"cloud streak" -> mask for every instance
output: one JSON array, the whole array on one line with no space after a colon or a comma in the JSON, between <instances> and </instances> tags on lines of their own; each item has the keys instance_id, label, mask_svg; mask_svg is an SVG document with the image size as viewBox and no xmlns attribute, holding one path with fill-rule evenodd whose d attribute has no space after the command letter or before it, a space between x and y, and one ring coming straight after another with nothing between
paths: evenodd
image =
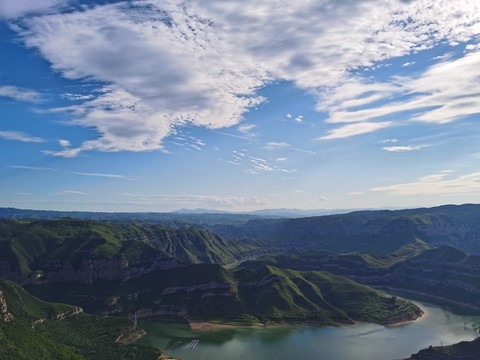
<instances>
[{"instance_id":1,"label":"cloud streak","mask_svg":"<svg viewBox=\"0 0 480 360\"><path fill-rule=\"evenodd\" d=\"M20 165L11 165L10 167L12 168L29 170L42 171L57 171L56 169L43 167L24 166Z\"/></svg>"},{"instance_id":2,"label":"cloud streak","mask_svg":"<svg viewBox=\"0 0 480 360\"><path fill-rule=\"evenodd\" d=\"M423 109L429 106L439 107L417 115L416 120L428 122L447 122L478 111L477 101L472 91L465 92L472 80L449 92L440 81L443 94L437 94L433 80L446 80L434 69L417 81L401 80L397 85L369 84L357 80L360 89L349 98L332 99L325 95L325 87L334 93L342 83L353 92L349 75L351 70L371 66L375 63L426 49L445 42L451 44L467 41L479 33L480 5L477 1L435 2L420 0L406 4L395 0L376 1L366 0L339 2L288 2L284 3L244 1L163 1L144 0L132 2L121 2L61 13L24 19L17 29L26 46L34 48L52 64L52 68L67 79L76 80L91 79L104 84L95 94L95 98L77 98L81 103L63 109L72 114L72 124L95 129L99 136L95 139L86 141L76 148L51 151L52 155L72 157L86 151L149 151L163 148L163 140L182 126L203 126L214 130L239 124L247 111L265 100L257 94L258 89L275 81L288 81L319 96L318 109L331 109L329 123L359 123L330 131L323 139L340 138L377 130L391 124L385 121L375 123L370 120L400 111L394 107L382 107L365 112L355 112L357 119L352 119L352 113L342 110L372 104L390 94L427 92L410 101L397 104L408 109ZM462 64L468 71L478 65L476 58L467 54ZM467 96L448 105L445 101L462 91ZM27 2L23 1L11 13L24 13ZM49 8L58 2L53 0L41 2L41 8Z\"/></svg>"},{"instance_id":3,"label":"cloud streak","mask_svg":"<svg viewBox=\"0 0 480 360\"><path fill-rule=\"evenodd\" d=\"M44 142L45 140L41 138L28 135L21 132L13 131L0 131L0 138L6 140L11 140L25 142L32 142L37 143Z\"/></svg>"},{"instance_id":4,"label":"cloud streak","mask_svg":"<svg viewBox=\"0 0 480 360\"><path fill-rule=\"evenodd\" d=\"M410 145L406 146L393 146L385 147L381 148L385 151L390 152L406 152L418 150L419 150L426 145L413 146L415 145Z\"/></svg>"},{"instance_id":5,"label":"cloud streak","mask_svg":"<svg viewBox=\"0 0 480 360\"><path fill-rule=\"evenodd\" d=\"M480 194L480 172L475 172L455 177L451 176L451 170L425 176L413 182L409 183L396 184L387 186L373 188L372 191L388 192L393 195L401 196L410 195L448 195L469 194L471 193Z\"/></svg>"},{"instance_id":6,"label":"cloud streak","mask_svg":"<svg viewBox=\"0 0 480 360\"><path fill-rule=\"evenodd\" d=\"M252 197L224 196L198 195L174 195L152 194L149 195L143 194L124 193L119 196L126 198L134 198L140 200L147 200L152 203L171 204L179 206L198 207L219 208L217 207L230 208L248 206L259 206L266 205L268 201Z\"/></svg>"},{"instance_id":7,"label":"cloud streak","mask_svg":"<svg viewBox=\"0 0 480 360\"><path fill-rule=\"evenodd\" d=\"M84 176L103 177L110 178L125 179L129 179L129 177L123 175L113 174L96 173L78 172L72 172L71 174Z\"/></svg>"},{"instance_id":8,"label":"cloud streak","mask_svg":"<svg viewBox=\"0 0 480 360\"><path fill-rule=\"evenodd\" d=\"M440 62L432 66L418 77L396 77L391 84L381 83L363 83L357 79L353 79L339 87L334 94L326 101L324 109L330 109L330 115L326 122L334 124L347 123L354 123L358 126L345 126L332 130L331 135L322 138L335 138L335 134L345 134L349 136L376 130L383 127L368 124L380 124L381 122L372 122L403 113L409 120L437 124L444 124L460 120L474 114L480 114L480 55L480 51L470 53L459 59ZM382 105L365 107L379 100L387 100L394 94L398 99L405 98L405 100L399 100ZM361 132L352 131L351 133L345 130L361 128L367 131ZM365 106L357 111L355 107L360 105ZM382 122L386 126L395 124L393 123ZM408 115L409 111L414 114Z\"/></svg>"},{"instance_id":9,"label":"cloud streak","mask_svg":"<svg viewBox=\"0 0 480 360\"><path fill-rule=\"evenodd\" d=\"M22 89L15 86L0 86L0 97L7 97L18 101L27 102L31 102L36 103L41 101L41 94L35 91L31 90Z\"/></svg>"}]
</instances>

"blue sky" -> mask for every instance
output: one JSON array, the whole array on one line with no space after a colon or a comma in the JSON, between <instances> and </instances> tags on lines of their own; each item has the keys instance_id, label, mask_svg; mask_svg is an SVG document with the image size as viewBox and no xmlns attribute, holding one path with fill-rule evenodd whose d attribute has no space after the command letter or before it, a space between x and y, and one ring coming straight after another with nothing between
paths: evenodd
<instances>
[{"instance_id":1,"label":"blue sky","mask_svg":"<svg viewBox=\"0 0 480 360\"><path fill-rule=\"evenodd\" d=\"M0 152L0 206L36 209L110 211L169 211L184 208L218 209L237 212L268 208L333 209L411 207L480 202L480 2L474 0L434 1L366 0L283 1L219 0L163 1L1 0L0 5Z\"/></svg>"}]
</instances>

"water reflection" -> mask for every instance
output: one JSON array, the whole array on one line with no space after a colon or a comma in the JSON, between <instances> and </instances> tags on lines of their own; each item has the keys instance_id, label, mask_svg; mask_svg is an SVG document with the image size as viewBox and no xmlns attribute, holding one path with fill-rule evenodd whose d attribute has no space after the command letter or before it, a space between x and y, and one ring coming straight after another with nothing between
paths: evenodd
<instances>
[{"instance_id":1,"label":"water reflection","mask_svg":"<svg viewBox=\"0 0 480 360\"><path fill-rule=\"evenodd\" d=\"M446 345L465 340L471 340L478 335L480 316L470 315L458 315L441 308L431 305L421 304L426 311L426 316L420 320L410 324L390 327L368 324L340 327L294 327L290 326L270 328L242 328L226 329L203 332L192 332L185 322L172 321L172 319L142 319L138 324L149 333L138 342L155 346L166 351L169 356L179 357L183 360L197 359L220 360L236 360L247 359L251 360L271 358L278 360L297 359L315 359L342 360L346 359L371 360L384 360L407 357L421 349L433 345ZM194 339L201 340L194 350L187 350L187 346Z\"/></svg>"}]
</instances>

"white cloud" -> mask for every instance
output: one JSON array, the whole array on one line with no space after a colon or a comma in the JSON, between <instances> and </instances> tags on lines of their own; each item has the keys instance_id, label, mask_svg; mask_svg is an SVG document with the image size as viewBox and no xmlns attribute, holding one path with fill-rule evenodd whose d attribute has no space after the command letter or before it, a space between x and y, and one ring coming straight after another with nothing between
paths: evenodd
<instances>
[{"instance_id":1,"label":"white cloud","mask_svg":"<svg viewBox=\"0 0 480 360\"><path fill-rule=\"evenodd\" d=\"M324 195L320 195L318 199L319 202L326 202L330 200Z\"/></svg>"},{"instance_id":2,"label":"white cloud","mask_svg":"<svg viewBox=\"0 0 480 360\"><path fill-rule=\"evenodd\" d=\"M383 147L382 149L389 152L404 152L418 150L425 146L423 145L417 146L409 145L407 146L397 146Z\"/></svg>"},{"instance_id":3,"label":"white cloud","mask_svg":"<svg viewBox=\"0 0 480 360\"><path fill-rule=\"evenodd\" d=\"M65 190L65 191L53 194L58 196L73 195L87 195L89 194L84 192L73 190Z\"/></svg>"},{"instance_id":4,"label":"white cloud","mask_svg":"<svg viewBox=\"0 0 480 360\"><path fill-rule=\"evenodd\" d=\"M129 177L123 175L113 174L94 173L80 172L72 172L71 174L77 175L88 176L103 177L112 178L125 179L129 179Z\"/></svg>"},{"instance_id":5,"label":"white cloud","mask_svg":"<svg viewBox=\"0 0 480 360\"><path fill-rule=\"evenodd\" d=\"M33 137L24 133L15 131L0 131L0 138L3 139L8 140L12 140L24 142L36 142L34 143L44 142L45 140L41 138L37 137Z\"/></svg>"},{"instance_id":6,"label":"white cloud","mask_svg":"<svg viewBox=\"0 0 480 360\"><path fill-rule=\"evenodd\" d=\"M66 93L61 96L71 101L88 100L89 100L94 98L94 95L90 94L86 95L82 94L78 94Z\"/></svg>"},{"instance_id":7,"label":"white cloud","mask_svg":"<svg viewBox=\"0 0 480 360\"><path fill-rule=\"evenodd\" d=\"M288 114L287 112L286 117L290 119L292 118L292 115L289 113Z\"/></svg>"},{"instance_id":8,"label":"white cloud","mask_svg":"<svg viewBox=\"0 0 480 360\"><path fill-rule=\"evenodd\" d=\"M225 158L218 159L222 162L238 166L242 166L244 172L250 174L256 175L264 173L277 172L289 173L293 173L297 172L297 169L284 169L273 163L273 161L280 162L287 160L286 158L278 158L274 160L269 160L255 156L251 156L241 152L233 151L230 159L223 159Z\"/></svg>"},{"instance_id":9,"label":"white cloud","mask_svg":"<svg viewBox=\"0 0 480 360\"><path fill-rule=\"evenodd\" d=\"M452 195L459 194L480 193L480 172L476 172L455 177L451 176L452 172L448 170L439 173L425 176L416 181L409 183L397 184L386 186L373 188L372 191L378 191L387 192L393 195L397 195L401 196L408 195Z\"/></svg>"},{"instance_id":10,"label":"white cloud","mask_svg":"<svg viewBox=\"0 0 480 360\"><path fill-rule=\"evenodd\" d=\"M380 122L376 123L366 122L360 122L362 123L357 123L345 125L342 127L334 129L329 131L329 134L319 138L319 140L325 140L343 138L349 137L374 131L390 126L392 122Z\"/></svg>"},{"instance_id":11,"label":"white cloud","mask_svg":"<svg viewBox=\"0 0 480 360\"><path fill-rule=\"evenodd\" d=\"M465 48L465 50L470 51L476 51L480 50L480 43L478 44L468 44Z\"/></svg>"},{"instance_id":12,"label":"white cloud","mask_svg":"<svg viewBox=\"0 0 480 360\"><path fill-rule=\"evenodd\" d=\"M286 148L291 148L291 144L289 144L285 142L270 142L266 144L266 148L272 150Z\"/></svg>"},{"instance_id":13,"label":"white cloud","mask_svg":"<svg viewBox=\"0 0 480 360\"><path fill-rule=\"evenodd\" d=\"M0 97L8 97L18 101L31 102L37 103L41 100L41 96L38 92L31 90L22 89L15 86L0 86Z\"/></svg>"},{"instance_id":14,"label":"white cloud","mask_svg":"<svg viewBox=\"0 0 480 360\"><path fill-rule=\"evenodd\" d=\"M15 165L13 165L9 167L20 169L31 170L48 171L57 171L56 169L50 168L41 167L27 166Z\"/></svg>"},{"instance_id":15,"label":"white cloud","mask_svg":"<svg viewBox=\"0 0 480 360\"><path fill-rule=\"evenodd\" d=\"M416 63L413 61L411 62L407 62L402 65L404 67L406 67L414 65Z\"/></svg>"},{"instance_id":16,"label":"white cloud","mask_svg":"<svg viewBox=\"0 0 480 360\"><path fill-rule=\"evenodd\" d=\"M295 147L288 143L284 142L268 142L265 147L268 150L275 150L290 149L295 151L302 152L314 155L316 155L317 154L313 151L305 149Z\"/></svg>"},{"instance_id":17,"label":"white cloud","mask_svg":"<svg viewBox=\"0 0 480 360\"><path fill-rule=\"evenodd\" d=\"M334 93L326 103L326 107L330 106L330 113L327 123L357 123L358 127L367 129L376 130L376 126L363 125L374 119L380 119L391 115L409 111L416 111L415 115L410 115L410 120L441 124L452 122L480 112L480 81L480 52L472 52L459 59L441 62L432 66L417 78L405 77L397 77L392 84L380 83L365 84L356 79L347 82L337 89L338 93ZM351 101L364 101L364 106L370 98L381 99L386 99L393 94L400 96L407 96L407 100L398 100L385 105L375 106L358 110L348 110ZM346 129L355 129L353 126L335 129L334 132L344 133ZM365 96L373 91L375 95ZM382 95L381 88L387 89ZM357 135L354 131L351 135Z\"/></svg>"},{"instance_id":18,"label":"white cloud","mask_svg":"<svg viewBox=\"0 0 480 360\"><path fill-rule=\"evenodd\" d=\"M300 115L296 117L295 120L297 122L302 122L303 121L303 117L304 116Z\"/></svg>"},{"instance_id":19,"label":"white cloud","mask_svg":"<svg viewBox=\"0 0 480 360\"><path fill-rule=\"evenodd\" d=\"M247 110L265 100L255 92L263 86L274 81L292 81L298 87L318 94L319 100L318 109L330 108L338 104L343 110L371 104L391 93L420 90L425 85L412 83L412 89L403 85L361 84L361 96L341 96L329 104L324 89L339 89L342 82L349 84L348 75L352 69L374 66L377 62L430 48L437 44L466 42L480 33L480 3L474 0L432 2L423 0L407 3L395 0L374 1L368 0L337 2L329 0L322 2L294 2L222 1L143 0L102 5L78 11L26 19L20 34L27 46L34 48L52 64L53 69L69 79L92 79L106 84L95 98L67 108L74 116L73 124L96 129L100 137L84 142L79 148L57 151L54 155L72 157L89 150L106 151L145 151L163 148L163 140L177 128L188 125L218 129L238 124ZM331 114L329 122L370 122L370 118L383 116L399 109L381 109L363 114L363 120L349 119L349 114ZM441 112L447 122L458 110L451 106ZM364 124L361 132L353 131L350 136L379 128ZM44 0L42 8L58 2ZM432 92L432 100L420 102L437 104ZM423 108L411 103L411 109ZM417 120L434 121L420 116ZM369 85L372 89L370 94L365 92ZM438 119L434 110L428 113ZM9 7L15 2L8 0Z\"/></svg>"},{"instance_id":20,"label":"white cloud","mask_svg":"<svg viewBox=\"0 0 480 360\"><path fill-rule=\"evenodd\" d=\"M71 144L68 140L64 140L60 139L59 142L60 146L65 147L70 147L71 145Z\"/></svg>"},{"instance_id":21,"label":"white cloud","mask_svg":"<svg viewBox=\"0 0 480 360\"><path fill-rule=\"evenodd\" d=\"M55 6L67 2L66 0L2 0L0 3L0 17L9 18L13 18L21 16L30 13L34 13L43 12L50 9Z\"/></svg>"},{"instance_id":22,"label":"white cloud","mask_svg":"<svg viewBox=\"0 0 480 360\"><path fill-rule=\"evenodd\" d=\"M248 133L258 125L252 124L243 124L239 126L238 125L238 130L243 133Z\"/></svg>"},{"instance_id":23,"label":"white cloud","mask_svg":"<svg viewBox=\"0 0 480 360\"><path fill-rule=\"evenodd\" d=\"M134 198L140 200L149 200L151 203L170 204L176 205L180 207L197 208L195 207L206 208L231 208L249 206L263 206L269 203L268 201L263 199L259 199L255 197L221 196L203 195L174 195L152 194L147 195L143 194L124 193L119 195L122 197Z\"/></svg>"},{"instance_id":24,"label":"white cloud","mask_svg":"<svg viewBox=\"0 0 480 360\"><path fill-rule=\"evenodd\" d=\"M390 138L392 139L383 139L377 142L381 144L390 143L397 143L398 141L398 139L394 138Z\"/></svg>"}]
</instances>

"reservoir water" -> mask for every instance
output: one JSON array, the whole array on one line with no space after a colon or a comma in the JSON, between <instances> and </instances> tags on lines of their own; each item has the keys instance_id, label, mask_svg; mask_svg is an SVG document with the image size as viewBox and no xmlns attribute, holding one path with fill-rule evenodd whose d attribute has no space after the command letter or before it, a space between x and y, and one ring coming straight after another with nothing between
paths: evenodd
<instances>
[{"instance_id":1,"label":"reservoir water","mask_svg":"<svg viewBox=\"0 0 480 360\"><path fill-rule=\"evenodd\" d=\"M443 308L427 304L418 304L426 311L426 315L413 323L389 327L371 324L362 324L340 327L299 327L289 326L269 328L235 328L201 332L192 332L186 323L162 320L158 318L148 318L139 320L139 326L147 331L147 335L137 342L152 345L165 351L168 356L177 357L183 360L239 360L243 359L254 360L274 359L279 360L295 359L310 360L390 360L407 357L430 345L447 345L466 340L471 340L478 336L478 326L480 322L480 316L457 315ZM193 349L187 349L192 340L200 340Z\"/></svg>"}]
</instances>

